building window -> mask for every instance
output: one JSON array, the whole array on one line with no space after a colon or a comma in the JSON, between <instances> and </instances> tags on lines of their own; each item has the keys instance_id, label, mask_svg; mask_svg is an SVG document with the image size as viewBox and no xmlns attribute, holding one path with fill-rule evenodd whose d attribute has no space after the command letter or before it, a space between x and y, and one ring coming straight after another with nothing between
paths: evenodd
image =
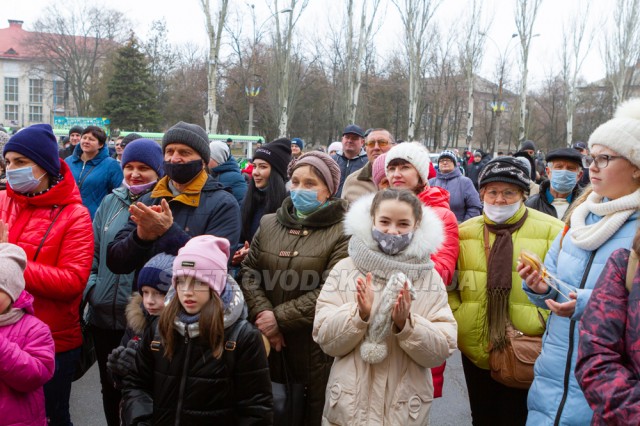
<instances>
[{"instance_id":1,"label":"building window","mask_svg":"<svg viewBox=\"0 0 640 426\"><path fill-rule=\"evenodd\" d=\"M29 113L29 121L33 123L38 123L42 122L43 118L43 110L42 106L30 106Z\"/></svg>"},{"instance_id":2,"label":"building window","mask_svg":"<svg viewBox=\"0 0 640 426\"><path fill-rule=\"evenodd\" d=\"M60 80L53 80L53 101L54 109L59 110L64 110L64 102L65 86L64 81Z\"/></svg>"},{"instance_id":3,"label":"building window","mask_svg":"<svg viewBox=\"0 0 640 426\"><path fill-rule=\"evenodd\" d=\"M43 79L29 79L29 83L30 103L35 104L41 104L43 99Z\"/></svg>"},{"instance_id":4,"label":"building window","mask_svg":"<svg viewBox=\"0 0 640 426\"><path fill-rule=\"evenodd\" d=\"M17 122L18 120L18 105L15 105L5 104L5 120L8 120Z\"/></svg>"},{"instance_id":5,"label":"building window","mask_svg":"<svg viewBox=\"0 0 640 426\"><path fill-rule=\"evenodd\" d=\"M18 102L18 78L5 77L5 101Z\"/></svg>"}]
</instances>

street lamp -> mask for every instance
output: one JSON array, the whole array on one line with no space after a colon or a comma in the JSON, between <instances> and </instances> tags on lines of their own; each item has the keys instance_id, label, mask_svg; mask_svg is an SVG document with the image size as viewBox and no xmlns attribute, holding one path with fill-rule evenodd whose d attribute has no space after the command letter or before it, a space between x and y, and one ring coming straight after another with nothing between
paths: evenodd
<instances>
[{"instance_id":1,"label":"street lamp","mask_svg":"<svg viewBox=\"0 0 640 426\"><path fill-rule=\"evenodd\" d=\"M504 75L505 71L506 63L511 44L514 38L518 36L516 33L512 34L503 52L494 39L487 34L483 33L484 36L494 44L500 56L499 61L499 81L497 99L494 95L494 100L491 104L492 113L495 120L495 125L494 140L492 149L492 153L499 144L500 136L500 118L502 113L506 108L506 104L503 100L502 96Z\"/></svg>"}]
</instances>

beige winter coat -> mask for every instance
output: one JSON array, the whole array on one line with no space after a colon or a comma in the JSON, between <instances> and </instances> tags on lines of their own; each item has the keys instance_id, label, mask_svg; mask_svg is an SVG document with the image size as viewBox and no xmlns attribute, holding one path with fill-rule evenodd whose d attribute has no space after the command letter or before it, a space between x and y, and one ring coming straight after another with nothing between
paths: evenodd
<instances>
[{"instance_id":1,"label":"beige winter coat","mask_svg":"<svg viewBox=\"0 0 640 426\"><path fill-rule=\"evenodd\" d=\"M373 181L372 174L372 163L369 162L359 170L354 172L347 177L343 186L341 198L346 200L350 203L352 203L361 197L368 194L374 193L378 190Z\"/></svg>"},{"instance_id":2,"label":"beige winter coat","mask_svg":"<svg viewBox=\"0 0 640 426\"><path fill-rule=\"evenodd\" d=\"M371 236L372 221L368 212L372 196L358 200L347 215L344 227L353 234L349 249L350 257L340 261L330 273L317 300L313 336L324 352L335 358L327 386L323 419L323 425L427 425L433 394L433 387L430 368L440 366L456 349L457 325L448 304L445 287L438 273L424 262L418 273L418 278L412 280L417 295L411 306L411 314L402 330L393 328L386 340L388 356L378 364L370 364L361 359L360 348L369 325L376 314L386 281L379 270L383 269L390 275L399 269L387 270L385 261L379 261L374 282L375 299L369 321L365 323L359 316L356 298L356 279L365 275L362 258L370 255L393 259L399 257L381 254ZM402 254L427 259L442 241L442 223L429 207L423 207L425 216L410 245ZM369 251L362 256L363 250L355 251L357 235ZM414 263L401 271L409 275L408 271L416 268Z\"/></svg>"}]
</instances>

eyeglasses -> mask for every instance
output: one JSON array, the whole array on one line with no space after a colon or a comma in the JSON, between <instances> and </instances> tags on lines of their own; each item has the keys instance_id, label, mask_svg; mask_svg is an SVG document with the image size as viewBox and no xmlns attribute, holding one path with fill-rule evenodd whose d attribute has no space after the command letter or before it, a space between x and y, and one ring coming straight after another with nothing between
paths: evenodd
<instances>
[{"instance_id":1,"label":"eyeglasses","mask_svg":"<svg viewBox=\"0 0 640 426\"><path fill-rule=\"evenodd\" d=\"M438 160L438 163L453 163L453 161L449 158L443 158Z\"/></svg>"},{"instance_id":2,"label":"eyeglasses","mask_svg":"<svg viewBox=\"0 0 640 426\"><path fill-rule=\"evenodd\" d=\"M520 195L520 192L515 190L507 190L501 191L493 190L489 190L484 192L484 197L491 201L496 200L498 195L502 194L503 199L508 200L512 200L516 198Z\"/></svg>"},{"instance_id":3,"label":"eyeglasses","mask_svg":"<svg viewBox=\"0 0 640 426\"><path fill-rule=\"evenodd\" d=\"M602 155L593 156L589 155L582 157L582 163L583 167L588 168L591 164L595 163L596 167L600 169L602 168L606 168L611 160L614 160L620 158L624 158L623 156L619 156L607 155L602 154Z\"/></svg>"},{"instance_id":4,"label":"eyeglasses","mask_svg":"<svg viewBox=\"0 0 640 426\"><path fill-rule=\"evenodd\" d=\"M382 139L378 140L367 140L365 143L366 146L370 148L374 147L377 143L380 148L388 147L387 146L391 143L387 140L383 140Z\"/></svg>"},{"instance_id":5,"label":"eyeglasses","mask_svg":"<svg viewBox=\"0 0 640 426\"><path fill-rule=\"evenodd\" d=\"M209 291L210 289L209 285L200 281L196 280L190 280L184 281L179 279L176 285L177 290L185 292L192 288L196 292L200 292Z\"/></svg>"}]
</instances>

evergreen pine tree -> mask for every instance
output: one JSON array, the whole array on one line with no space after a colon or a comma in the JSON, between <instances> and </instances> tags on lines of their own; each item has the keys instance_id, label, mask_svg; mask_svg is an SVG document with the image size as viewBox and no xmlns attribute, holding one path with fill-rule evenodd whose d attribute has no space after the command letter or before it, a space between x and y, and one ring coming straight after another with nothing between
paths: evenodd
<instances>
[{"instance_id":1,"label":"evergreen pine tree","mask_svg":"<svg viewBox=\"0 0 640 426\"><path fill-rule=\"evenodd\" d=\"M108 99L105 104L105 113L111 121L111 127L129 131L158 131L160 118L157 106L157 98L156 89L153 83L145 56L140 49L133 33L126 44L118 50L115 62L115 72L107 85Z\"/></svg>"}]
</instances>

